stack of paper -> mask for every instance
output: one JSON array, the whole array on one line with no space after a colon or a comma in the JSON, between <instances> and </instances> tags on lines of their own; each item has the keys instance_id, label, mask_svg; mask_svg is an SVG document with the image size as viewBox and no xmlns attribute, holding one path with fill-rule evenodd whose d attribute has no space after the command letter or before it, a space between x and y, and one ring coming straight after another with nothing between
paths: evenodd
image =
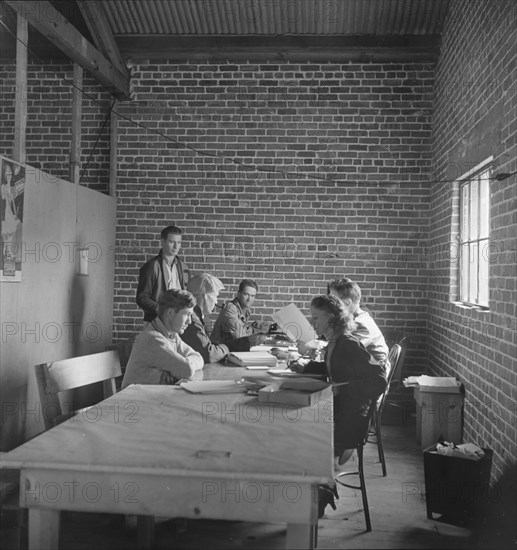
<instances>
[{"instance_id":1,"label":"stack of paper","mask_svg":"<svg viewBox=\"0 0 517 550\"><path fill-rule=\"evenodd\" d=\"M265 351L250 351L248 352L232 352L228 357L228 362L232 363L239 366L244 367L256 366L273 367L277 366L277 360L275 356Z\"/></svg>"},{"instance_id":2,"label":"stack of paper","mask_svg":"<svg viewBox=\"0 0 517 550\"><path fill-rule=\"evenodd\" d=\"M423 390L429 392L456 393L460 392L460 383L453 377L436 377L425 375L421 375L419 376L411 376L403 380L404 385L407 387L418 387L421 391Z\"/></svg>"}]
</instances>

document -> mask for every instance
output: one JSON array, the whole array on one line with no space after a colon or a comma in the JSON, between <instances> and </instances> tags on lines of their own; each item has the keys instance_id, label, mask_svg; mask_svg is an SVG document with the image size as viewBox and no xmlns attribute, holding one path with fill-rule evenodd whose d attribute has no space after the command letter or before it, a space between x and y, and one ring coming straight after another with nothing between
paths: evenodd
<instances>
[{"instance_id":1,"label":"document","mask_svg":"<svg viewBox=\"0 0 517 550\"><path fill-rule=\"evenodd\" d=\"M262 366L271 368L277 365L277 361L276 357L268 352L262 351L250 351L248 352L233 352L228 355L228 362L243 367L258 366Z\"/></svg>"},{"instance_id":2,"label":"document","mask_svg":"<svg viewBox=\"0 0 517 550\"><path fill-rule=\"evenodd\" d=\"M317 335L306 318L295 304L293 303L273 313L272 318L280 327L292 340L300 341L306 343L312 340L316 339Z\"/></svg>"},{"instance_id":3,"label":"document","mask_svg":"<svg viewBox=\"0 0 517 550\"><path fill-rule=\"evenodd\" d=\"M224 380L220 381L193 381L181 382L180 386L184 389L192 393L207 394L234 393L244 393L248 390L247 384L229 380Z\"/></svg>"}]
</instances>

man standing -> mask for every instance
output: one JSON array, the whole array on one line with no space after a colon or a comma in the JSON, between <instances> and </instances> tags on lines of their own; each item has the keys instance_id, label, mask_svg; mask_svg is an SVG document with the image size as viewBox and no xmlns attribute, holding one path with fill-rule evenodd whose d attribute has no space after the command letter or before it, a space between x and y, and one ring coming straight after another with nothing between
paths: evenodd
<instances>
[{"instance_id":1,"label":"man standing","mask_svg":"<svg viewBox=\"0 0 517 550\"><path fill-rule=\"evenodd\" d=\"M225 304L218 317L214 326L210 339L217 344L225 344L231 341L244 337L250 337L253 333L253 328L257 326L256 322L251 322L250 317L251 313L250 308L253 304L258 290L258 285L252 279L245 279L240 282L237 294L235 298Z\"/></svg>"},{"instance_id":2,"label":"man standing","mask_svg":"<svg viewBox=\"0 0 517 550\"><path fill-rule=\"evenodd\" d=\"M196 301L194 297L190 292L183 290L166 290L160 298L157 317L145 327L141 333L136 337L123 379L122 385L123 389L131 384L175 384L178 380L192 377L196 371L202 370L204 364L203 357L183 341L180 336L186 329L190 323Z\"/></svg>"},{"instance_id":3,"label":"man standing","mask_svg":"<svg viewBox=\"0 0 517 550\"><path fill-rule=\"evenodd\" d=\"M159 254L144 264L139 270L139 281L136 296L137 305L144 310L144 322L150 322L157 316L158 304L161 296L166 290L177 289L185 289L186 283L187 268L179 258L178 253L181 247L182 233L177 226L168 226L161 231L161 249Z\"/></svg>"}]
</instances>

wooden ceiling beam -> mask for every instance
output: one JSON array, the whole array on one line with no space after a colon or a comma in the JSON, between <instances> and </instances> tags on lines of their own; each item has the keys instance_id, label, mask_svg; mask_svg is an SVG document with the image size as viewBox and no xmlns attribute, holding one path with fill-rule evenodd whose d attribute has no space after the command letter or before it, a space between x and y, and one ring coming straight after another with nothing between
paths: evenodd
<instances>
[{"instance_id":1,"label":"wooden ceiling beam","mask_svg":"<svg viewBox=\"0 0 517 550\"><path fill-rule=\"evenodd\" d=\"M81 12L95 45L106 58L124 75L129 79L129 73L121 55L104 10L102 2L87 0L77 0L77 4Z\"/></svg>"},{"instance_id":2,"label":"wooden ceiling beam","mask_svg":"<svg viewBox=\"0 0 517 550\"><path fill-rule=\"evenodd\" d=\"M278 60L351 61L435 61L439 54L440 36L375 36L371 35L357 36L246 36L174 36L170 35L152 36L117 35L117 43L123 57L138 60L148 59L195 60L211 59L216 60L232 59L239 60Z\"/></svg>"},{"instance_id":3,"label":"wooden ceiling beam","mask_svg":"<svg viewBox=\"0 0 517 550\"><path fill-rule=\"evenodd\" d=\"M130 97L129 76L123 73L110 62L65 18L47 1L22 1L4 0L9 6L26 20L52 43L65 53L70 59L78 64L91 74L112 93L121 99L128 100Z\"/></svg>"}]
</instances>

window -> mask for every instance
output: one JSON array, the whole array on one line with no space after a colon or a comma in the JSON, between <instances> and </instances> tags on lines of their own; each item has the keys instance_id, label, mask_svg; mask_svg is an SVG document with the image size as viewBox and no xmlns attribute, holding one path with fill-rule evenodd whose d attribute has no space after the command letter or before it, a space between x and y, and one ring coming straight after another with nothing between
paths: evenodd
<instances>
[{"instance_id":1,"label":"window","mask_svg":"<svg viewBox=\"0 0 517 550\"><path fill-rule=\"evenodd\" d=\"M459 300L465 304L488 308L489 303L489 266L490 244L489 238L490 228L490 199L491 157L460 178L459 182L460 188L459 249Z\"/></svg>"}]
</instances>

